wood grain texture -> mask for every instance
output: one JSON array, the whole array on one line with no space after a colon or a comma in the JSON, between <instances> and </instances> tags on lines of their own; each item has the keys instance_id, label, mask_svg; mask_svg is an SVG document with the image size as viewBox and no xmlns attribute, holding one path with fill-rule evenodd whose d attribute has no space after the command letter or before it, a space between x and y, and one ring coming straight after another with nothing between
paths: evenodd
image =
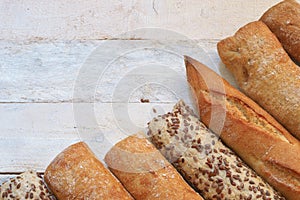
<instances>
[{"instance_id":1,"label":"wood grain texture","mask_svg":"<svg viewBox=\"0 0 300 200\"><path fill-rule=\"evenodd\" d=\"M87 143L101 160L103 159L105 154L115 143L133 133L140 131L145 131L146 123L155 116L170 111L174 103L129 103L131 104L123 103L116 104L108 103L99 103L95 104L81 103L82 109L94 105L95 112L90 115L81 114L82 110L76 110L77 114L74 112L72 103L26 103L18 104L13 103L9 104L0 104L0 119L1 123L0 130L0 173L16 173L21 172L27 169L34 169L43 172L47 166L56 155L69 145L82 140ZM73 116L82 116L75 120ZM95 121L95 124L91 123Z\"/></svg>"},{"instance_id":2,"label":"wood grain texture","mask_svg":"<svg viewBox=\"0 0 300 200\"><path fill-rule=\"evenodd\" d=\"M183 41L140 41L115 40L111 41L104 41L82 42L78 41L68 42L57 42L19 43L0 41L0 55L2 55L0 62L0 102L5 103L23 103L30 102L41 103L74 102L124 102L124 97L119 94L113 96L114 92L119 83L124 83L139 86L144 84L144 79L148 82L158 82L157 75L159 73L164 76L160 80L161 84L168 85L172 75L184 82L185 76L183 64L183 54L192 56L213 67L220 73L228 74L224 68L219 66L220 60L216 51L216 45L217 41L213 40L205 41L195 41L191 40ZM81 85L85 90L91 90L91 95L74 95L74 86L79 77L84 78ZM182 85L178 82L171 83L176 85L178 91L187 92L186 85ZM165 101L170 97L152 97L158 101ZM88 81L92 76L96 78L94 83ZM163 73L170 70L174 74ZM83 76L85 68L88 74ZM139 94L147 96L154 94ZM96 67L91 66L96 63ZM157 67L154 69L149 67ZM131 80L135 81L130 83ZM146 71L144 69L148 67Z\"/></svg>"},{"instance_id":3,"label":"wood grain texture","mask_svg":"<svg viewBox=\"0 0 300 200\"><path fill-rule=\"evenodd\" d=\"M214 0L208 1L186 0L178 0L172 1L168 0L160 1L156 0L146 1L132 0L134 1L122 0L114 0L109 2L101 0L94 0L86 2L82 0L74 2L70 0L60 1L56 1L49 3L42 1L37 2L33 0L23 2L15 1L1 1L0 6L0 39L7 40L30 40L34 41L43 40L71 40L75 39L90 40L112 38L120 38L125 39L134 38L141 39L134 35L120 36L122 33L142 27L153 27L166 29L181 33L193 39L220 39L231 34L234 30L250 21L256 20L271 6L279 2L278 0L256 1L230 0L222 1Z\"/></svg>"}]
</instances>

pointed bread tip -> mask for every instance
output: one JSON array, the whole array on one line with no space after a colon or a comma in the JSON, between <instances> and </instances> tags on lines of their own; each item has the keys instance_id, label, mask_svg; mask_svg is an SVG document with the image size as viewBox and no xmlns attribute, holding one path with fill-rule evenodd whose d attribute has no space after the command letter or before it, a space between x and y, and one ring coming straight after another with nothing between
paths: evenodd
<instances>
[{"instance_id":1,"label":"pointed bread tip","mask_svg":"<svg viewBox=\"0 0 300 200\"><path fill-rule=\"evenodd\" d=\"M207 66L197 60L196 60L193 58L186 55L184 55L185 68L186 67L187 69L188 65L194 66L192 67L197 68L201 69L204 68L208 68Z\"/></svg>"},{"instance_id":2,"label":"pointed bread tip","mask_svg":"<svg viewBox=\"0 0 300 200\"><path fill-rule=\"evenodd\" d=\"M184 55L184 60L185 66L186 68L189 62L190 64L190 59L192 58L186 55Z\"/></svg>"},{"instance_id":3,"label":"pointed bread tip","mask_svg":"<svg viewBox=\"0 0 300 200\"><path fill-rule=\"evenodd\" d=\"M184 59L186 66L188 63L193 65L193 63L198 63L203 64L193 58L189 56L185 55L184 54Z\"/></svg>"},{"instance_id":4,"label":"pointed bread tip","mask_svg":"<svg viewBox=\"0 0 300 200\"><path fill-rule=\"evenodd\" d=\"M205 65L204 64L193 58L189 56L185 55L184 56L184 60L186 64L189 63L193 65L196 65L194 64L199 65L197 64L201 65Z\"/></svg>"},{"instance_id":5,"label":"pointed bread tip","mask_svg":"<svg viewBox=\"0 0 300 200\"><path fill-rule=\"evenodd\" d=\"M185 55L184 56L184 61L187 61L191 58L189 56Z\"/></svg>"},{"instance_id":6,"label":"pointed bread tip","mask_svg":"<svg viewBox=\"0 0 300 200\"><path fill-rule=\"evenodd\" d=\"M226 80L225 80L213 70L204 64L190 57L184 55L185 63L187 80L192 88L196 91L205 90L212 90L219 93L224 94L225 94L225 88L224 84L227 84Z\"/></svg>"}]
</instances>

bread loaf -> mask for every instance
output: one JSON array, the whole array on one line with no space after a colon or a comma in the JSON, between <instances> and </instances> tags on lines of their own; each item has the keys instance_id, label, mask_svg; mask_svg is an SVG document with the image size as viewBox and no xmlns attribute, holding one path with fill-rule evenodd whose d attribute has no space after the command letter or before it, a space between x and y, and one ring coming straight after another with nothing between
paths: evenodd
<instances>
[{"instance_id":1,"label":"bread loaf","mask_svg":"<svg viewBox=\"0 0 300 200\"><path fill-rule=\"evenodd\" d=\"M55 158L46 169L44 178L48 186L59 200L98 200L102 199L109 200L133 200L133 199L120 183L103 165L84 142L80 142L68 147Z\"/></svg>"},{"instance_id":2,"label":"bread loaf","mask_svg":"<svg viewBox=\"0 0 300 200\"><path fill-rule=\"evenodd\" d=\"M240 88L251 98L260 105L274 117L296 137L300 140L300 69L289 57L282 47L279 41L264 23L259 21L250 23L238 30L235 36L223 40L218 43L218 51L221 58L226 67L232 72L236 79Z\"/></svg>"},{"instance_id":3,"label":"bread loaf","mask_svg":"<svg viewBox=\"0 0 300 200\"><path fill-rule=\"evenodd\" d=\"M253 169L271 185L280 192L288 199L293 200L299 200L300 194L300 148L299 141L292 136L272 117L258 105L253 101L233 87L221 77L210 69L192 58L185 57L185 61L188 81L189 82L197 100L201 121L212 130L215 131L215 124L210 122L219 122L224 127L216 130L225 144L233 150ZM216 87L212 84L216 82L223 82L223 87Z\"/></svg>"},{"instance_id":4,"label":"bread loaf","mask_svg":"<svg viewBox=\"0 0 300 200\"><path fill-rule=\"evenodd\" d=\"M260 20L264 22L271 30L277 37L287 52L296 60L300 63L300 42L299 44L300 38L300 5L297 1L293 0L285 0L272 7L264 13Z\"/></svg>"},{"instance_id":5,"label":"bread loaf","mask_svg":"<svg viewBox=\"0 0 300 200\"><path fill-rule=\"evenodd\" d=\"M30 170L23 173L15 177L10 179L2 184L0 187L0 199L3 200L18 200L16 199L23 200L27 199L42 200L55 200L55 198L49 191L43 181L42 177L38 174L35 172Z\"/></svg>"},{"instance_id":6,"label":"bread loaf","mask_svg":"<svg viewBox=\"0 0 300 200\"><path fill-rule=\"evenodd\" d=\"M208 129L200 121L189 107L185 105L183 101L179 101L174 107L172 112L153 119L149 124L149 130L148 134L151 140L168 160L173 162L176 169L181 172L184 177L196 188L205 199L286 199L281 196L267 183L263 180L250 168L231 150L222 143L217 136Z\"/></svg>"},{"instance_id":7,"label":"bread loaf","mask_svg":"<svg viewBox=\"0 0 300 200\"><path fill-rule=\"evenodd\" d=\"M136 200L166 200L170 199L185 200L189 199L196 200L202 200L202 197L197 193L187 184L176 170L160 153L146 138L138 135L130 136L116 144L106 155L105 160L110 169L123 184Z\"/></svg>"}]
</instances>

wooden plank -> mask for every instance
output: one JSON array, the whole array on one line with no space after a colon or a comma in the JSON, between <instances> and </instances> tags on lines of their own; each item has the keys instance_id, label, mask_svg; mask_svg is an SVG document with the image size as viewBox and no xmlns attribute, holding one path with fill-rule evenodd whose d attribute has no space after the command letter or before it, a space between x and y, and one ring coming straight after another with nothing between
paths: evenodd
<instances>
[{"instance_id":1,"label":"wooden plank","mask_svg":"<svg viewBox=\"0 0 300 200\"><path fill-rule=\"evenodd\" d=\"M32 168L39 171L43 171L47 165L54 157L57 154L66 147L74 142L79 141L79 137L74 126L74 122L72 116L72 105L64 104L0 104L0 118L1 124L0 133L0 152L1 156L0 163L0 172L5 172L9 173L14 172L20 172Z\"/></svg>"},{"instance_id":2,"label":"wooden plank","mask_svg":"<svg viewBox=\"0 0 300 200\"><path fill-rule=\"evenodd\" d=\"M61 42L21 43L8 42L4 41L0 42L0 55L2 55L0 62L0 102L5 103L13 102L16 103L29 103L33 102L42 103L53 102L51 103L66 102L116 102L125 101L121 93L114 96L116 90L126 83L131 91L148 83L158 84L168 86L172 85L180 93L186 92L185 70L182 55L189 55L208 65L218 72L232 80L220 62L215 46L217 41L213 40L207 41L195 41L191 40L181 41L139 41L116 40L100 42L101 41L85 42L76 41L68 43ZM155 97L157 101L165 101L161 94L161 98ZM140 94L146 96L152 94ZM74 94L74 91L81 91Z\"/></svg>"},{"instance_id":3,"label":"wooden plank","mask_svg":"<svg viewBox=\"0 0 300 200\"><path fill-rule=\"evenodd\" d=\"M0 142L1 147L0 148L1 156L0 163L0 171L3 173L13 173L22 172L26 170L33 169L42 172L44 171L46 167L57 154L66 147L71 144L75 142L71 140L53 139L45 137L46 138L40 139L31 138L25 139L2 139Z\"/></svg>"},{"instance_id":4,"label":"wooden plank","mask_svg":"<svg viewBox=\"0 0 300 200\"><path fill-rule=\"evenodd\" d=\"M112 38L139 38L139 36L131 35L122 35L122 33L142 27L155 27L175 31L194 39L219 39L231 34L239 27L251 21L258 20L264 11L279 1L277 0L254 1L234 0L225 0L221 2L217 0L204 1L192 0L160 1L156 0L148 1L138 1L140 0L126 1L115 0L109 1L99 1L95 0L89 1L80 0L75 2L70 0L58 1L51 2L30 0L25 2L13 1L1 1L0 4L0 39L7 40L30 40L34 41L43 40L70 40L74 39L89 40Z\"/></svg>"},{"instance_id":5,"label":"wooden plank","mask_svg":"<svg viewBox=\"0 0 300 200\"><path fill-rule=\"evenodd\" d=\"M174 103L89 103L81 103L77 105L70 103L37 103L15 104L12 103L8 104L0 104L0 119L1 123L0 130L0 173L18 173L28 169L34 169L38 171L43 172L47 166L56 155L69 145L79 141L86 141L98 157L102 160L106 153L115 143L129 135L142 131L146 133L146 123L156 115L166 113L172 109ZM176 99L171 100L176 102ZM88 112L92 109L93 112Z\"/></svg>"}]
</instances>

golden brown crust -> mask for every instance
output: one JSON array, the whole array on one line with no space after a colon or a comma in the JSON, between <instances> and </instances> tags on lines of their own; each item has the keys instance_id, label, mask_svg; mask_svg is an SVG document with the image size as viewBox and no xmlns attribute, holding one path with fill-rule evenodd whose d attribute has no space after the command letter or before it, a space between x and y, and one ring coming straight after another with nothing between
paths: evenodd
<instances>
[{"instance_id":1,"label":"golden brown crust","mask_svg":"<svg viewBox=\"0 0 300 200\"><path fill-rule=\"evenodd\" d=\"M67 148L54 159L46 169L44 178L48 186L58 199L65 200L89 199L93 200L100 199L109 199L114 200L133 199L120 183L103 165L84 142L79 142Z\"/></svg>"},{"instance_id":2,"label":"golden brown crust","mask_svg":"<svg viewBox=\"0 0 300 200\"><path fill-rule=\"evenodd\" d=\"M116 144L108 153L105 158L105 161L111 170L133 196L136 200L150 200L154 199L156 200L175 199L182 200L189 199L202 200L202 197L191 188L183 179L176 170L160 153L147 139L141 136L135 135L134 136L130 136Z\"/></svg>"},{"instance_id":3,"label":"golden brown crust","mask_svg":"<svg viewBox=\"0 0 300 200\"><path fill-rule=\"evenodd\" d=\"M236 34L232 37L226 38L218 43L218 51L221 58L226 67L232 72L236 79L240 88L250 97L264 108L282 124L296 137L300 140L300 68L292 61L284 50L276 37L263 22L258 21L250 23L238 30Z\"/></svg>"},{"instance_id":4,"label":"golden brown crust","mask_svg":"<svg viewBox=\"0 0 300 200\"><path fill-rule=\"evenodd\" d=\"M296 60L300 63L300 42L299 44L300 38L300 5L294 0L285 0L272 7L264 13L260 20L264 22L278 38L288 53Z\"/></svg>"},{"instance_id":5,"label":"golden brown crust","mask_svg":"<svg viewBox=\"0 0 300 200\"><path fill-rule=\"evenodd\" d=\"M223 127L219 133L222 140L240 156L243 160L276 189L282 193L287 199L296 200L300 195L300 148L299 141L293 137L275 120L265 111L254 102L236 89L214 72L202 64L191 58L187 57L185 59L188 80L197 100L201 119L207 126L213 130L216 128L211 124L211 120L217 121L223 123ZM212 80L224 83L224 89L213 88L215 90L209 90L207 84ZM225 113L225 115L214 115L213 113ZM219 116L225 116L223 120L217 117Z\"/></svg>"}]
</instances>

